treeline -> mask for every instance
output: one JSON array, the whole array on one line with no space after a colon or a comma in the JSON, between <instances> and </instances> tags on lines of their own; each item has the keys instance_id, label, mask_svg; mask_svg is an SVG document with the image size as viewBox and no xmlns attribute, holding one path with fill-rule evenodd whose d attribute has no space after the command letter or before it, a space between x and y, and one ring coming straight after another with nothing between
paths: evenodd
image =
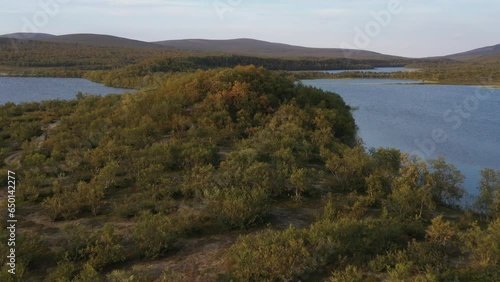
<instances>
[{"instance_id":1,"label":"treeline","mask_svg":"<svg viewBox=\"0 0 500 282\"><path fill-rule=\"evenodd\" d=\"M441 83L466 84L477 84L488 85L500 83L500 64L476 64L462 63L464 64L441 65L437 67L429 68L425 68L420 71L412 72L404 72L394 73L393 77L397 78L412 79L416 79L430 81L437 81Z\"/></svg>"},{"instance_id":2,"label":"treeline","mask_svg":"<svg viewBox=\"0 0 500 282\"><path fill-rule=\"evenodd\" d=\"M484 170L479 191L480 197L473 210L465 212L456 207L464 194L462 173L442 159L426 162L393 149L381 148L366 151L356 136L356 126L350 109L338 95L301 85L286 73L248 66L234 68L171 74L155 81L146 89L134 94L99 96L79 95L77 100L0 106L2 156L8 160L0 166L0 175L5 178L7 169L16 171L19 184L17 191L18 216L27 222L18 233L20 248L17 279L56 281L291 281L365 281L494 281L499 279L500 251L497 247L500 236L500 171ZM296 213L304 212L301 205L311 199L323 199L323 210L310 225L285 229L273 225L273 212L292 201ZM189 264L207 266L200 270L181 272L182 267L165 269L164 262L188 249L213 240L214 236L227 239L216 256L189 256ZM0 281L12 281L6 270L7 245L1 245L2 269ZM162 259L161 269L149 269L143 265ZM1 228L0 237L6 240L7 228ZM234 233L243 235L233 241Z\"/></svg>"},{"instance_id":3,"label":"treeline","mask_svg":"<svg viewBox=\"0 0 500 282\"><path fill-rule=\"evenodd\" d=\"M167 57L160 59L156 59L146 60L143 62L110 71L95 71L86 73L85 78L111 86L134 88L150 85L156 76L162 77L166 74L170 73L212 69L217 68L231 68L241 65L253 65L271 70L287 70L291 71L300 70L324 70L347 69L370 69L375 67L392 66L401 66L401 62L393 61L363 60L339 59L319 59L315 58L301 59L289 59L273 58L253 57L238 55L219 55L217 56L198 56L176 57Z\"/></svg>"},{"instance_id":4,"label":"treeline","mask_svg":"<svg viewBox=\"0 0 500 282\"><path fill-rule=\"evenodd\" d=\"M430 67L425 63L425 68L414 71L404 71L387 73L381 72L370 72L352 71L332 74L323 72L296 72L292 74L298 79L325 79L329 78L333 79L352 78L383 78L420 80L436 82L444 84L463 84L486 85L496 85L500 84L500 66L497 64L476 64L457 63L453 64L438 65L434 67Z\"/></svg>"},{"instance_id":5,"label":"treeline","mask_svg":"<svg viewBox=\"0 0 500 282\"><path fill-rule=\"evenodd\" d=\"M126 48L88 45L82 44L62 43L8 39L0 39L0 72L20 76L78 77L84 76L97 81L102 81L109 85L134 88L152 83L147 77L144 84L142 78L160 73L182 72L203 69L234 67L240 65L253 65L265 67L272 70L318 70L341 69L357 69L372 68L378 66L399 66L407 62L403 60L388 61L368 60L355 60L336 58L328 58L320 59L316 58L290 59L255 57L238 55L213 55L206 53L163 49L145 48Z\"/></svg>"},{"instance_id":6,"label":"treeline","mask_svg":"<svg viewBox=\"0 0 500 282\"><path fill-rule=\"evenodd\" d=\"M205 69L230 67L234 67L240 65L253 65L265 68L271 70L286 70L290 71L305 70L326 70L349 69L362 69L387 66L401 66L401 63L394 61L370 60L357 60L340 58L324 59L313 58L293 59L272 58L254 57L238 55L230 55L226 56L216 56L198 57L186 58L193 62L198 68Z\"/></svg>"}]
</instances>

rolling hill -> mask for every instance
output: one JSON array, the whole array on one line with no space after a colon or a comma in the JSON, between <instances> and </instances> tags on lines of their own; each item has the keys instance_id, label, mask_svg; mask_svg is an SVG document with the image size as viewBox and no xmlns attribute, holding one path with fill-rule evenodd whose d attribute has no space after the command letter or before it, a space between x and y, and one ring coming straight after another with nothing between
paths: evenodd
<instances>
[{"instance_id":1,"label":"rolling hill","mask_svg":"<svg viewBox=\"0 0 500 282\"><path fill-rule=\"evenodd\" d=\"M53 42L62 43L74 43L88 45L113 47L136 48L155 48L159 49L165 47L152 43L136 40L114 36L97 34L77 34L59 35L59 36L47 34L41 34L37 33L33 34L29 33L15 33L1 36L0 37L7 38L21 39Z\"/></svg>"},{"instance_id":2,"label":"rolling hill","mask_svg":"<svg viewBox=\"0 0 500 282\"><path fill-rule=\"evenodd\" d=\"M115 36L95 34L70 34L68 35L64 35L58 36L54 38L44 39L47 41L65 43L76 43L89 45L100 46L122 47L131 48L161 48L161 46L155 44L142 41L119 37Z\"/></svg>"},{"instance_id":3,"label":"rolling hill","mask_svg":"<svg viewBox=\"0 0 500 282\"><path fill-rule=\"evenodd\" d=\"M57 36L51 34L41 33L13 33L9 34L1 35L0 38L9 38L21 40L49 40L53 38L56 38Z\"/></svg>"},{"instance_id":4,"label":"rolling hill","mask_svg":"<svg viewBox=\"0 0 500 282\"><path fill-rule=\"evenodd\" d=\"M222 40L192 39L159 41L155 42L148 42L109 35L95 34L81 34L55 35L40 33L13 33L0 36L0 38L8 38L67 43L75 43L87 45L135 48L174 49L214 53L235 54L251 56L290 58L346 58L362 60L399 60L408 58L398 57L365 50L352 50L336 48L312 48L245 38ZM496 62L500 61L500 44L492 46L485 47L465 52L440 57L424 58L425 59L445 59L468 62Z\"/></svg>"},{"instance_id":5,"label":"rolling hill","mask_svg":"<svg viewBox=\"0 0 500 282\"><path fill-rule=\"evenodd\" d=\"M163 48L207 52L215 52L255 56L296 58L300 57L329 58L341 58L348 57L352 59L373 60L385 60L402 59L401 57L391 56L369 51L359 50L349 50L334 48L310 48L279 43L275 43L251 39L210 40L198 39L172 40L153 42L147 42L125 38L107 35L93 34L73 34L56 36L47 34L36 34L16 33L0 36L0 37L66 43L75 43L88 45L136 48Z\"/></svg>"},{"instance_id":6,"label":"rolling hill","mask_svg":"<svg viewBox=\"0 0 500 282\"><path fill-rule=\"evenodd\" d=\"M497 45L480 48L465 52L449 55L445 57L448 58L459 61L482 61L486 62L493 61L500 61L500 44Z\"/></svg>"},{"instance_id":7,"label":"rolling hill","mask_svg":"<svg viewBox=\"0 0 500 282\"><path fill-rule=\"evenodd\" d=\"M381 60L400 59L402 57L391 56L369 51L359 50L350 50L335 48L313 48L297 46L279 43L275 43L252 39L243 38L241 39L219 40L191 39L181 40L172 40L153 42L159 45L180 49L198 51L205 51L240 54L254 56L283 57L326 57L343 58L347 55L353 59Z\"/></svg>"}]
</instances>

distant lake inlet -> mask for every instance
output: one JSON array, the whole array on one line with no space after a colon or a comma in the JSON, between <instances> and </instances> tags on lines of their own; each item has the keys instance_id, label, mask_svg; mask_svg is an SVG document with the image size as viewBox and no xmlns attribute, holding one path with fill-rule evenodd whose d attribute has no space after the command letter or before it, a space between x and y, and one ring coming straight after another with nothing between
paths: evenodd
<instances>
[{"instance_id":1,"label":"distant lake inlet","mask_svg":"<svg viewBox=\"0 0 500 282\"><path fill-rule=\"evenodd\" d=\"M0 105L9 102L19 103L24 102L35 102L45 100L52 100L57 99L68 100L75 99L78 92L101 95L114 94L119 94L134 91L130 89L125 89L108 87L101 84L95 83L85 79L71 78L48 78L26 77L0 77Z\"/></svg>"}]
</instances>

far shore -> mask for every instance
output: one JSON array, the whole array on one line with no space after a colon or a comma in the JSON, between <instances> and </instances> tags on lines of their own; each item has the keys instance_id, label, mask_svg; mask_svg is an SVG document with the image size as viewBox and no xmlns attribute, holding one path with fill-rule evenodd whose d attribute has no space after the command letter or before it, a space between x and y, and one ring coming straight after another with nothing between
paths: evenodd
<instances>
[{"instance_id":1,"label":"far shore","mask_svg":"<svg viewBox=\"0 0 500 282\"><path fill-rule=\"evenodd\" d=\"M406 80L421 81L417 84L436 85L460 85L479 86L487 88L500 88L500 82L492 84L483 84L479 82L474 82L452 81L446 80L440 81L426 80L422 80L406 78L394 78L386 77L388 78L380 77L339 77L341 78L324 76L325 77L307 77L297 79L299 80L305 80L328 79L344 80L361 79L389 79ZM84 78L81 76L61 76L53 75L55 76L45 75L42 73L16 73L0 73L0 77L23 77L36 78L34 77L43 78L43 77L50 78ZM311 73L316 73L320 71L311 71ZM292 70L291 73L295 73ZM303 70L302 73L306 73Z\"/></svg>"}]
</instances>

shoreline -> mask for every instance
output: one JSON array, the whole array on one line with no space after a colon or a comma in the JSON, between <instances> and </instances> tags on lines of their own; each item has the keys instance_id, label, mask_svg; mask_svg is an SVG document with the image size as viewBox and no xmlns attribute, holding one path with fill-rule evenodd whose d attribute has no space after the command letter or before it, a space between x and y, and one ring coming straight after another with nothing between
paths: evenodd
<instances>
[{"instance_id":1,"label":"shoreline","mask_svg":"<svg viewBox=\"0 0 500 282\"><path fill-rule=\"evenodd\" d=\"M478 86L486 88L500 89L500 82L497 84L485 84L470 82L446 81L420 80L416 79L404 78L378 77L339 77L341 78L333 77L307 77L305 78L297 78L297 81L308 80L330 79L335 80L342 80L365 79L394 79L401 80L420 81L420 83L414 83L421 85L453 85L474 86ZM39 74L20 74L0 73L0 78L17 78L21 77L32 78L59 78L63 79L68 78L79 78L86 79L82 76L54 76ZM290 71L292 74L298 71ZM309 71L312 72L319 72L317 71ZM96 82L99 83L103 84L100 82Z\"/></svg>"},{"instance_id":2,"label":"shoreline","mask_svg":"<svg viewBox=\"0 0 500 282\"><path fill-rule=\"evenodd\" d=\"M352 80L357 79L390 80L400 80L417 81L421 81L418 83L408 83L409 85L413 84L426 85L445 85L466 86L475 86L487 88L493 88L498 89L500 88L500 84L485 84L469 82L461 82L441 81L437 81L423 80L404 78L397 78L385 77L387 78L379 77L344 77L340 78L330 77L312 77L310 78L303 78L297 79L298 81L307 80L318 80L322 79L339 80Z\"/></svg>"}]
</instances>

